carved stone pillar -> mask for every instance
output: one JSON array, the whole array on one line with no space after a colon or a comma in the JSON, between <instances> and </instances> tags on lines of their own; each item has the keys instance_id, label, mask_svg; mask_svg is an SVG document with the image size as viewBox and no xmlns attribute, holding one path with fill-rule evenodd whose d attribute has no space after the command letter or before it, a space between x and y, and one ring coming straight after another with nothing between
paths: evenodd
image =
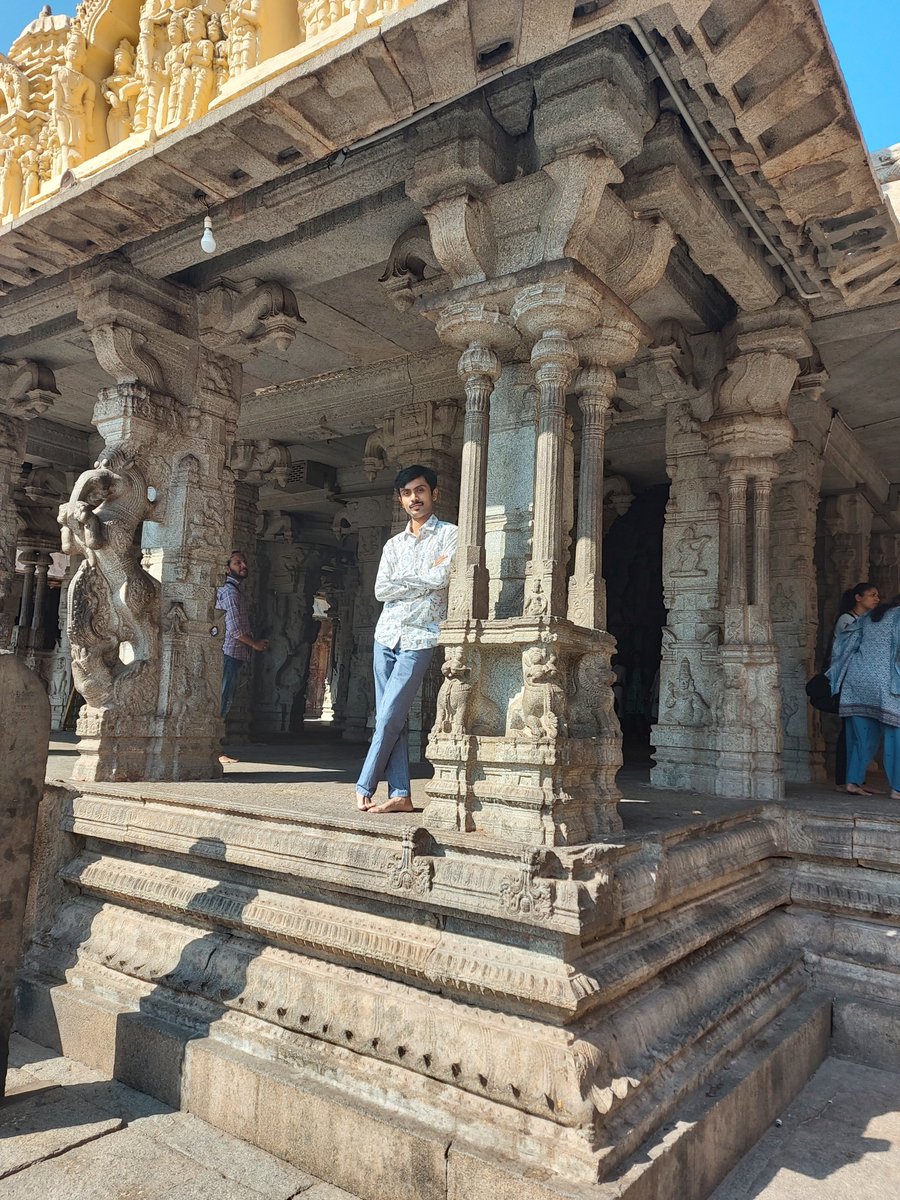
<instances>
[{"instance_id":1,"label":"carved stone pillar","mask_svg":"<svg viewBox=\"0 0 900 1200\"><path fill-rule=\"evenodd\" d=\"M259 541L258 550L260 586L258 592L260 607L255 623L269 640L269 649L258 658L254 675L254 701L252 706L251 727L254 734L264 736L295 736L303 730L311 650L319 630L319 623L313 619L313 599L320 584L322 561L318 546L296 544L288 539Z\"/></svg>"},{"instance_id":2,"label":"carved stone pillar","mask_svg":"<svg viewBox=\"0 0 900 1200\"><path fill-rule=\"evenodd\" d=\"M606 625L606 603L602 567L603 511L604 481L603 477L605 437L609 410L616 383L615 373L604 365L583 366L576 380L576 389L582 421L578 511L574 571L569 587L568 612L570 621L591 628L604 629Z\"/></svg>"},{"instance_id":3,"label":"carved stone pillar","mask_svg":"<svg viewBox=\"0 0 900 1200\"><path fill-rule=\"evenodd\" d=\"M771 484L778 470L775 459L790 451L796 433L786 414L789 394L798 373L798 359L810 355L811 345L797 325L784 319L796 315L782 306L771 315L761 314L739 319L729 334L730 359L713 389L714 413L705 428L713 456L722 463L724 489L727 496L728 545L725 578L724 639L720 651L723 688L718 717L719 749L715 784L718 795L778 800L783 794L783 742L779 658L772 627L769 586Z\"/></svg>"},{"instance_id":4,"label":"carved stone pillar","mask_svg":"<svg viewBox=\"0 0 900 1200\"><path fill-rule=\"evenodd\" d=\"M343 733L344 740L358 743L368 741L370 716L374 713L374 684L372 658L374 632L378 614L378 604L374 596L374 586L383 546L390 534L392 501L390 496L374 496L352 500L347 506L347 516L357 533L357 554L358 582L353 608L353 648L348 666L348 688Z\"/></svg>"},{"instance_id":5,"label":"carved stone pillar","mask_svg":"<svg viewBox=\"0 0 900 1200\"><path fill-rule=\"evenodd\" d=\"M454 620L485 619L489 612L488 576L485 561L485 523L489 442L490 398L502 367L496 350L510 347L518 339L512 323L497 310L474 304L450 305L439 317L436 328L443 341L462 351L458 372L465 385L466 400L460 480L457 557L450 587L448 615Z\"/></svg>"},{"instance_id":6,"label":"carved stone pillar","mask_svg":"<svg viewBox=\"0 0 900 1200\"><path fill-rule=\"evenodd\" d=\"M824 749L819 718L805 695L805 684L816 668L816 647L818 616L818 592L814 556L816 536L816 514L824 462L822 455L831 414L820 398L821 389L810 389L801 378L802 392L792 394L788 414L798 433L792 450L783 457L773 496L770 599L773 636L778 649L783 733L782 759L786 781L807 782L824 779Z\"/></svg>"},{"instance_id":7,"label":"carved stone pillar","mask_svg":"<svg viewBox=\"0 0 900 1200\"><path fill-rule=\"evenodd\" d=\"M46 368L30 361L8 363L0 361L0 650L7 648L16 614L12 609L18 523L15 494L24 461L28 420L46 411L58 393L52 373Z\"/></svg>"},{"instance_id":8,"label":"carved stone pillar","mask_svg":"<svg viewBox=\"0 0 900 1200\"><path fill-rule=\"evenodd\" d=\"M581 455L597 455L599 411L612 392L610 365L637 350L641 326L619 301L574 279L522 288L513 298L511 313L526 336L536 340L531 359L537 385L537 431L533 480L533 546L522 611L502 619L449 618L443 629L446 656L429 756L436 769L423 821L431 828L482 832L491 836L552 845L594 840L620 828L614 775L621 763L620 733L613 709L609 663L614 641L597 626L602 505L592 490L580 517L579 536L592 541L575 554L579 567L577 594L588 599L577 623L567 611L568 535L572 517L570 447L564 392L579 363L576 339L591 327L598 339L584 341L587 445ZM602 453L588 470L602 492ZM606 362L593 359L602 349Z\"/></svg>"},{"instance_id":9,"label":"carved stone pillar","mask_svg":"<svg viewBox=\"0 0 900 1200\"><path fill-rule=\"evenodd\" d=\"M870 541L870 563L869 578L878 588L883 598L890 599L900 592L900 533L892 530L885 532L881 531L873 532Z\"/></svg>"},{"instance_id":10,"label":"carved stone pillar","mask_svg":"<svg viewBox=\"0 0 900 1200\"><path fill-rule=\"evenodd\" d=\"M830 645L842 593L859 582L868 581L871 535L874 513L865 496L859 493L823 497L819 512L816 552L817 567L819 572L819 603L820 607L819 656L824 659Z\"/></svg>"},{"instance_id":11,"label":"carved stone pillar","mask_svg":"<svg viewBox=\"0 0 900 1200\"><path fill-rule=\"evenodd\" d=\"M258 484L247 480L235 466L234 445L228 461L234 476L234 496L231 544L225 551L226 557L231 550L238 549L244 554L248 567L248 578L242 586L243 600L249 611L252 624L256 620L259 580L257 556ZM245 744L250 736L252 684L258 656L254 654L242 672L231 708L225 720L225 745ZM220 580L225 577L225 563L221 568ZM223 638L225 627L219 622Z\"/></svg>"},{"instance_id":12,"label":"carved stone pillar","mask_svg":"<svg viewBox=\"0 0 900 1200\"><path fill-rule=\"evenodd\" d=\"M66 547L85 558L71 583L68 610L75 682L86 701L78 723L80 757L74 776L83 780L204 778L219 774L221 643L208 635L215 618L214 599L231 539L233 483L225 457L234 434L241 390L241 363L270 341L284 349L299 321L293 296L278 286L249 283L241 291L220 285L203 294L142 277L123 260L107 260L76 279L80 314L101 365L116 382L100 394L93 420L106 445L93 470L82 473L60 515ZM141 567L137 543L144 546L153 574Z\"/></svg>"}]
</instances>

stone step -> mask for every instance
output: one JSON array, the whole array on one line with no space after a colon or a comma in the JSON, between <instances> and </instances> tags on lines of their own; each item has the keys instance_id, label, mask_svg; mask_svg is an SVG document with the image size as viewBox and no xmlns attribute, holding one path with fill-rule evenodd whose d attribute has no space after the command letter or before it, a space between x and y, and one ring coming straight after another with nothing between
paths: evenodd
<instances>
[{"instance_id":1,"label":"stone step","mask_svg":"<svg viewBox=\"0 0 900 1200\"><path fill-rule=\"evenodd\" d=\"M709 1200L855 1200L866 1197L900 1195L900 1074L830 1056L765 1134L720 1184Z\"/></svg>"}]
</instances>

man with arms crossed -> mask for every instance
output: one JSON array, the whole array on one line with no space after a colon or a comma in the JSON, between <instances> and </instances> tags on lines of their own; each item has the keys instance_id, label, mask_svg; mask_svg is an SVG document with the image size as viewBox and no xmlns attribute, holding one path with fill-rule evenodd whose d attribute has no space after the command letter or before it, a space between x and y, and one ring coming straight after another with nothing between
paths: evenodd
<instances>
[{"instance_id":1,"label":"man with arms crossed","mask_svg":"<svg viewBox=\"0 0 900 1200\"><path fill-rule=\"evenodd\" d=\"M375 584L375 598L385 604L374 633L374 671L376 694L376 723L369 751L356 785L357 807L364 812L383 813L412 811L407 738L407 717L438 642L440 622L446 617L449 579L457 542L457 527L435 517L434 504L437 497L437 475L431 468L416 464L400 471L394 483L401 505L410 518L405 529L385 544ZM376 805L371 802L382 777L388 782L388 800Z\"/></svg>"}]
</instances>

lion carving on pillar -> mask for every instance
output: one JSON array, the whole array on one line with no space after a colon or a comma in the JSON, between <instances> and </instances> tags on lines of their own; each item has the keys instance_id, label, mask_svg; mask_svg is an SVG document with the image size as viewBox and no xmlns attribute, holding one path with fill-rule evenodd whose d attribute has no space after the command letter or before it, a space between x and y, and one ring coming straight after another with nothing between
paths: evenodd
<instances>
[{"instance_id":1,"label":"lion carving on pillar","mask_svg":"<svg viewBox=\"0 0 900 1200\"><path fill-rule=\"evenodd\" d=\"M559 656L547 646L538 645L528 647L522 654L523 674L523 687L509 702L507 714L507 736L523 735L527 738L550 739L567 734L567 705Z\"/></svg>"},{"instance_id":2,"label":"lion carving on pillar","mask_svg":"<svg viewBox=\"0 0 900 1200\"><path fill-rule=\"evenodd\" d=\"M158 657L158 588L155 580L140 566L140 550L134 536L147 511L147 489L145 480L126 445L106 449L92 468L78 477L69 500L60 506L58 520L61 527L63 552L82 556L82 561L69 587L67 632L72 646L72 667L75 686L92 708L118 707L124 704L123 683L137 680Z\"/></svg>"}]
</instances>

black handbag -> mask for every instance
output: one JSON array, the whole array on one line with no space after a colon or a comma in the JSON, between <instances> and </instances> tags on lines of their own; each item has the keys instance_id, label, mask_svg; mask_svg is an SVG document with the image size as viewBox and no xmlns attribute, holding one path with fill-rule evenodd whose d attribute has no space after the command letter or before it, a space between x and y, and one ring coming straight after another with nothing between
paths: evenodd
<instances>
[{"instance_id":1,"label":"black handbag","mask_svg":"<svg viewBox=\"0 0 900 1200\"><path fill-rule=\"evenodd\" d=\"M814 708L823 712L835 714L839 713L840 693L832 694L831 686L824 672L819 672L807 682L805 690L810 702Z\"/></svg>"}]
</instances>

